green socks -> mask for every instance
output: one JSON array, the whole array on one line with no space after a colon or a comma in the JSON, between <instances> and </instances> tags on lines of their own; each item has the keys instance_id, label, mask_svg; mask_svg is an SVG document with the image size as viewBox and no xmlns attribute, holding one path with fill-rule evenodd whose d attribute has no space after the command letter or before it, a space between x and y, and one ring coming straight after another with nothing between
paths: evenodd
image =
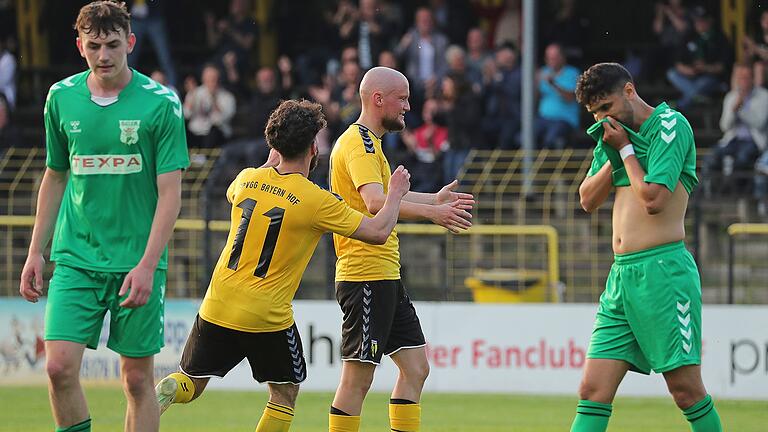
<instances>
[{"instance_id":1,"label":"green socks","mask_svg":"<svg viewBox=\"0 0 768 432\"><path fill-rule=\"evenodd\" d=\"M577 406L577 414L572 425L571 432L605 432L607 428L609 419L612 412L612 405L603 403L586 400L580 400Z\"/></svg>"},{"instance_id":2,"label":"green socks","mask_svg":"<svg viewBox=\"0 0 768 432\"><path fill-rule=\"evenodd\" d=\"M683 413L691 425L691 430L694 432L722 432L722 425L718 414L714 406L714 402L709 394L705 398L687 409L683 410Z\"/></svg>"},{"instance_id":3,"label":"green socks","mask_svg":"<svg viewBox=\"0 0 768 432\"><path fill-rule=\"evenodd\" d=\"M56 427L55 432L91 432L91 419L89 418L84 421L74 425L67 427Z\"/></svg>"}]
</instances>

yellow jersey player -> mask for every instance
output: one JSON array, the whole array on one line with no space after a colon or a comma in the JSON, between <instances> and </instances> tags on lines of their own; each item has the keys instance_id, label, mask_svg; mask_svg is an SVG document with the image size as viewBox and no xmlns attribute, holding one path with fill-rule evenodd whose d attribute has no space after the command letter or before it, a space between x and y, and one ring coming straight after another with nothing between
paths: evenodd
<instances>
[{"instance_id":1,"label":"yellow jersey player","mask_svg":"<svg viewBox=\"0 0 768 432\"><path fill-rule=\"evenodd\" d=\"M222 377L245 358L249 361L254 379L269 386L270 399L257 427L256 432L283 432L289 430L300 383L306 379L306 368L300 335L294 320L291 303L306 267L323 233L329 232L371 243L384 243L395 226L402 196L408 192L410 174L399 166L388 183L392 191L381 212L371 219L354 210L336 195L320 188L306 179L317 158L316 134L327 125L320 105L307 101L283 101L272 113L265 129L267 144L272 148L270 160L279 153L278 165L244 169L228 187L227 198L232 204L230 232L182 355L179 372L169 375L157 385L156 391L162 412L173 403L186 403L198 397L212 376Z\"/></svg>"},{"instance_id":2,"label":"yellow jersey player","mask_svg":"<svg viewBox=\"0 0 768 432\"><path fill-rule=\"evenodd\" d=\"M375 369L383 355L389 355L398 367L399 375L391 396L389 410L391 430L418 431L420 423L420 395L429 370L425 348L425 339L415 310L400 280L399 247L397 235L394 231L383 246L373 246L334 234L334 243L338 259L336 269L336 296L344 315L342 334L342 376L329 414L329 430L337 432L358 431L362 404L373 379ZM377 214L392 191L387 188L391 170L381 147L381 137L385 132L400 131L405 127L404 114L410 110L408 80L399 71L384 67L376 67L366 73L360 84L362 111L359 119L340 136L331 153L330 182L332 191L339 194L351 207L367 215ZM454 181L434 194L409 192L403 198L399 213L400 219L429 220L454 232L469 228L471 216L468 212L474 203L472 195L454 192L458 183Z\"/></svg>"}]
</instances>

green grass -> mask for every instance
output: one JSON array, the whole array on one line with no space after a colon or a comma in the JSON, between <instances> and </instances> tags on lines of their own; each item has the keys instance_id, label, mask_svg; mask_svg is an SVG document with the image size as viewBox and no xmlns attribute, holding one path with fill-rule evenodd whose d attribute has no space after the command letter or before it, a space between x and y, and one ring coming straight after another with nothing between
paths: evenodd
<instances>
[{"instance_id":1,"label":"green grass","mask_svg":"<svg viewBox=\"0 0 768 432\"><path fill-rule=\"evenodd\" d=\"M574 397L560 397L507 395L424 394L423 401L422 431L427 432L478 432L501 431L531 432L568 431L573 417L576 401ZM265 392L239 392L210 390L202 398L190 404L172 406L161 419L161 431L191 432L196 431L253 431L266 401ZM688 424L669 398L631 398L621 397L616 400L609 430L627 432L645 432L688 431ZM0 387L0 431L52 431L52 421L45 387ZM751 432L763 432L768 430L768 402L716 400L716 405L724 424L724 431ZM121 431L125 402L118 387L86 387L95 431ZM327 412L333 394L308 392L300 394L292 431L299 432L327 431ZM377 393L369 396L364 407L361 431L388 431L387 394Z\"/></svg>"}]
</instances>

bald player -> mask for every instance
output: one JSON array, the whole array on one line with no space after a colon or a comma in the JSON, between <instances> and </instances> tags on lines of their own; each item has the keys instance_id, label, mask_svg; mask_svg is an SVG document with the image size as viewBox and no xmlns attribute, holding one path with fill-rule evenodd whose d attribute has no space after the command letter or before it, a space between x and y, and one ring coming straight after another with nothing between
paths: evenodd
<instances>
[{"instance_id":1,"label":"bald player","mask_svg":"<svg viewBox=\"0 0 768 432\"><path fill-rule=\"evenodd\" d=\"M400 280L399 248L397 234L393 231L384 245L375 246L334 235L334 245L338 259L336 267L336 296L344 315L342 329L342 375L329 415L329 430L339 432L358 431L362 404L372 382L375 370L383 355L389 355L399 369L399 375L391 396L389 408L390 425L393 431L418 431L420 424L420 395L429 370L425 349L425 339L415 310ZM365 73L360 88L362 111L359 119L340 136L331 153L330 180L331 189L353 208L369 216L377 214L387 197L390 168L381 146L381 138L386 132L401 131L405 126L404 115L409 109L409 83L402 73L385 67L376 67ZM407 192L400 206L399 218L407 220L428 220L455 233L471 227L470 211L474 202L472 195L454 192L459 183L455 180L436 193Z\"/></svg>"}]
</instances>

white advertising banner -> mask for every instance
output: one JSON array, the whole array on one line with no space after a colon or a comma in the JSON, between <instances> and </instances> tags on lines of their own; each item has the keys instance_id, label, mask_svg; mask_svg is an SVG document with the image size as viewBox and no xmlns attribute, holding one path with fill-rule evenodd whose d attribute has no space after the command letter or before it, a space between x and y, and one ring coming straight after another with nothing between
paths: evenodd
<instances>
[{"instance_id":1,"label":"white advertising banner","mask_svg":"<svg viewBox=\"0 0 768 432\"><path fill-rule=\"evenodd\" d=\"M415 303L429 345L427 350L431 369L426 392L477 392L555 394L575 394L581 375L596 308L594 304L570 304L484 305L469 303ZM768 399L768 306L740 306L706 305L704 309L703 377L709 392L720 398ZM45 383L44 352L42 338L44 303L30 304L21 299L3 298L0 302L0 385ZM340 337L341 315L337 303L330 301L295 301L294 308L308 366L308 378L302 387L308 390L335 391L340 372ZM161 377L176 368L199 303L195 300L168 300L166 307L165 332L166 346L156 358L156 376ZM119 373L119 357L105 347L109 329L104 326L98 351L86 350L81 375L88 380L116 380ZM630 372L618 391L624 395L667 395L661 375L646 376ZM213 387L245 389L257 388L244 361L224 379L211 382ZM394 383L397 369L389 359L385 359L377 372L373 390L389 391Z\"/></svg>"}]
</instances>

